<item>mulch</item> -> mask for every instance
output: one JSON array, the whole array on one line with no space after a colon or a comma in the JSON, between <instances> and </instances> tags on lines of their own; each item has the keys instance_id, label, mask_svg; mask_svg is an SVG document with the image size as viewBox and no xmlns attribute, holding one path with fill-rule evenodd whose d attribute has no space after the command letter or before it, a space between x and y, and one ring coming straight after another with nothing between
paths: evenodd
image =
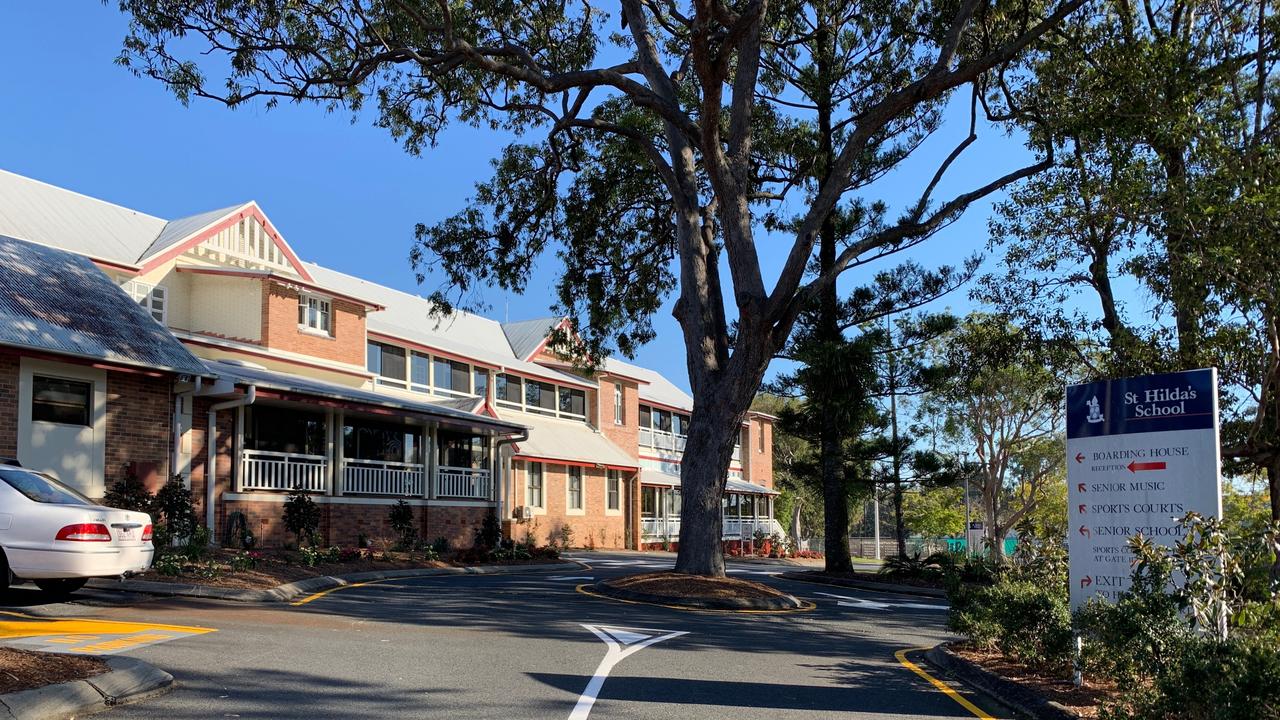
<instances>
[{"instance_id":1,"label":"mulch","mask_svg":"<svg viewBox=\"0 0 1280 720\"><path fill-rule=\"evenodd\" d=\"M988 651L962 645L953 645L951 649L953 653L993 673L1033 689L1047 699L1057 702L1081 717L1094 718L1099 716L1100 705L1116 693L1114 684L1093 682L1086 678L1081 688L1074 687L1071 678L1058 673L1034 669L1005 657L997 651Z\"/></svg>"},{"instance_id":2,"label":"mulch","mask_svg":"<svg viewBox=\"0 0 1280 720\"><path fill-rule=\"evenodd\" d=\"M660 572L627 576L607 581L613 587L634 592L684 599L782 599L787 597L784 593L761 583L733 578L714 578L670 572Z\"/></svg>"},{"instance_id":3,"label":"mulch","mask_svg":"<svg viewBox=\"0 0 1280 720\"><path fill-rule=\"evenodd\" d=\"M39 652L0 647L0 694L36 688L48 685L90 677L107 672L109 668L103 659L95 657Z\"/></svg>"}]
</instances>

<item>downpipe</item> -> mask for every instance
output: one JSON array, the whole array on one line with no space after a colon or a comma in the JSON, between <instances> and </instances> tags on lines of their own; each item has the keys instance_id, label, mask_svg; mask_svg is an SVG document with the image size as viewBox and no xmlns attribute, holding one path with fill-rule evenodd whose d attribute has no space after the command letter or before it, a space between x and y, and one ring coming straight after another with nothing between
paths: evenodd
<instances>
[{"instance_id":1,"label":"downpipe","mask_svg":"<svg viewBox=\"0 0 1280 720\"><path fill-rule=\"evenodd\" d=\"M505 517L505 510L506 484L509 473L509 468L505 468L508 472L497 473L499 480L495 483L496 497L496 512L500 526ZM501 449L505 446L527 441L529 437L529 428L523 428L518 435L497 440L494 445L494 455L495 463L501 462ZM515 540L515 530L513 526L512 531L512 540Z\"/></svg>"},{"instance_id":2,"label":"downpipe","mask_svg":"<svg viewBox=\"0 0 1280 720\"><path fill-rule=\"evenodd\" d=\"M209 534L210 544L216 544L215 500L216 496L216 454L217 434L216 429L217 415L219 411L252 405L256 399L256 385L249 384L244 395L236 399L213 404L209 407L206 434L207 438L205 487L206 524ZM233 448L232 471L234 475L234 450Z\"/></svg>"}]
</instances>

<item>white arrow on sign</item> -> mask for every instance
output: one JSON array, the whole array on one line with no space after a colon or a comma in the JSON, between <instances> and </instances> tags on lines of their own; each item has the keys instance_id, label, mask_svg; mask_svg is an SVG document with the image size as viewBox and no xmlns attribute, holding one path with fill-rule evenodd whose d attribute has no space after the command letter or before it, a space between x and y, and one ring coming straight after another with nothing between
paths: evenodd
<instances>
[{"instance_id":1,"label":"white arrow on sign","mask_svg":"<svg viewBox=\"0 0 1280 720\"><path fill-rule=\"evenodd\" d=\"M944 605L908 602L900 603L887 603L821 592L814 594L836 598L839 606L857 607L865 609L882 610L893 608L923 609L934 610L949 610L948 606Z\"/></svg>"},{"instance_id":2,"label":"white arrow on sign","mask_svg":"<svg viewBox=\"0 0 1280 720\"><path fill-rule=\"evenodd\" d=\"M600 689L614 666L623 659L640 650L662 641L671 639L688 633L684 631L678 631L583 624L581 625L605 642L608 648L606 655L602 660L569 716L569 720L587 720Z\"/></svg>"}]
</instances>

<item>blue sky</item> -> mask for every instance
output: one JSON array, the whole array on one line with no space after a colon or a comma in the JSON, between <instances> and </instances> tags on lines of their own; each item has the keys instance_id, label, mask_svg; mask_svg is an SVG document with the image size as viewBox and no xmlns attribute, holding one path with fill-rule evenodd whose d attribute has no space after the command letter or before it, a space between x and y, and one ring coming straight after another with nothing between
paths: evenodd
<instances>
[{"instance_id":1,"label":"blue sky","mask_svg":"<svg viewBox=\"0 0 1280 720\"><path fill-rule=\"evenodd\" d=\"M441 136L439 146L420 157L411 157L369 119L326 113L318 107L285 105L269 112L258 108L229 109L203 101L184 108L158 82L137 78L113 63L127 26L113 3L10 3L0 13L0 99L0 167L162 217L178 217L252 199L258 201L296 251L307 260L410 292L428 293L435 286L417 287L407 260L415 223L441 220L464 206L474 183L489 176L489 162L509 137L458 125ZM967 130L965 108L909 162L878 185L883 198L899 208L925 184L936 163ZM987 136L973 147L940 189L940 196L980 184L1027 159L1016 140ZM983 202L913 254L925 264L954 263L984 246L990 204ZM553 257L538 267L524 296L511 296L495 289L484 293L491 318L517 320L549 315L556 269ZM655 320L660 337L640 351L635 361L662 372L687 389L682 339L668 304ZM766 278L777 274L790 243L786 238L762 237L759 253ZM970 307L964 293L956 293L944 302L960 312ZM844 287L865 280L874 267L843 282Z\"/></svg>"}]
</instances>

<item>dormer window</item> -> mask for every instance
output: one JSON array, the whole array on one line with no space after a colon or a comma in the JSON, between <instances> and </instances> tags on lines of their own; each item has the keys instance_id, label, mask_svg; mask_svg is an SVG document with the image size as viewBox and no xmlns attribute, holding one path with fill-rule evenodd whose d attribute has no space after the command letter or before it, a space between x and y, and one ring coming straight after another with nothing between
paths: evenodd
<instances>
[{"instance_id":1,"label":"dormer window","mask_svg":"<svg viewBox=\"0 0 1280 720\"><path fill-rule=\"evenodd\" d=\"M134 280L124 283L123 288L160 324L166 324L167 316L167 290L165 286L149 284Z\"/></svg>"},{"instance_id":2,"label":"dormer window","mask_svg":"<svg viewBox=\"0 0 1280 720\"><path fill-rule=\"evenodd\" d=\"M298 322L300 329L331 335L331 302L327 299L312 295L302 294L299 298L299 318Z\"/></svg>"}]
</instances>

